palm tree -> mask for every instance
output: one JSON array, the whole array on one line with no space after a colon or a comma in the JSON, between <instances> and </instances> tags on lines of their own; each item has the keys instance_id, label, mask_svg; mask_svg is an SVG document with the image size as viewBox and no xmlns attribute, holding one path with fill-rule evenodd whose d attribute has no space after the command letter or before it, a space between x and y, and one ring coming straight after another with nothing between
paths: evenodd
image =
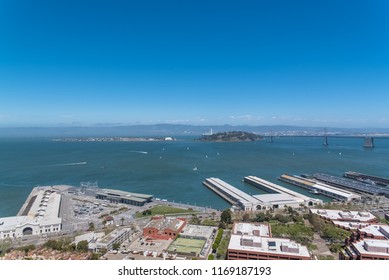
<instances>
[{"instance_id":1,"label":"palm tree","mask_svg":"<svg viewBox=\"0 0 389 280\"><path fill-rule=\"evenodd\" d=\"M125 220L124 217L120 217L122 218L120 219L122 224L123 227L123 225Z\"/></svg>"}]
</instances>

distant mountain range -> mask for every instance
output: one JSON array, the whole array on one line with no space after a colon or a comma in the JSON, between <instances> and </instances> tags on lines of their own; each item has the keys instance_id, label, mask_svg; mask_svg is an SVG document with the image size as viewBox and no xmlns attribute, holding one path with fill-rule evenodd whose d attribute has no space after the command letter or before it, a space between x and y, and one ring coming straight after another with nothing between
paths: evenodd
<instances>
[{"instance_id":1,"label":"distant mountain range","mask_svg":"<svg viewBox=\"0 0 389 280\"><path fill-rule=\"evenodd\" d=\"M87 137L94 136L98 137L133 136L192 136L196 138L201 135L209 133L212 129L213 133L233 131L242 131L254 133L261 135L272 135L276 136L281 135L322 135L325 133L328 135L352 135L375 134L385 134L389 135L389 128L338 128L308 127L280 125L262 126L234 125L209 125L205 126L193 125L160 124L154 125L139 125L117 126L63 127L27 127L5 128L0 128L0 137Z\"/></svg>"}]
</instances>

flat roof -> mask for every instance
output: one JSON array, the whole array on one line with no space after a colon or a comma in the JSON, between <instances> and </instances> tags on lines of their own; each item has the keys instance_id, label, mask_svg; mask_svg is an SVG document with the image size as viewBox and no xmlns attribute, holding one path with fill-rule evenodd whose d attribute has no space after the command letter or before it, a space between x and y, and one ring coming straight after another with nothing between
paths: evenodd
<instances>
[{"instance_id":1,"label":"flat roof","mask_svg":"<svg viewBox=\"0 0 389 280\"><path fill-rule=\"evenodd\" d=\"M240 235L260 236L265 237L269 237L271 236L270 231L270 227L268 224L264 224L244 223L235 223L233 229L233 234Z\"/></svg>"},{"instance_id":2,"label":"flat roof","mask_svg":"<svg viewBox=\"0 0 389 280\"><path fill-rule=\"evenodd\" d=\"M146 228L151 227L159 229L157 230L167 229L178 230L185 222L182 220L175 218L156 218L158 219L153 219L144 227Z\"/></svg>"},{"instance_id":3,"label":"flat roof","mask_svg":"<svg viewBox=\"0 0 389 280\"><path fill-rule=\"evenodd\" d=\"M389 239L389 225L381 224L373 224L375 225L370 225L366 227L360 229L361 232L365 232L365 233L374 235L375 236L379 236Z\"/></svg>"},{"instance_id":4,"label":"flat roof","mask_svg":"<svg viewBox=\"0 0 389 280\"><path fill-rule=\"evenodd\" d=\"M27 214L28 218L32 220L38 219L37 220L40 224L61 223L61 218L59 218L59 214L61 199L61 194L57 193L52 187L37 187L36 197Z\"/></svg>"},{"instance_id":5,"label":"flat roof","mask_svg":"<svg viewBox=\"0 0 389 280\"><path fill-rule=\"evenodd\" d=\"M304 200L300 198L289 195L285 193L273 193L271 194L267 194L253 195L253 197L254 197L260 201L265 204L281 204L296 203L298 204L304 202Z\"/></svg>"},{"instance_id":6,"label":"flat roof","mask_svg":"<svg viewBox=\"0 0 389 280\"><path fill-rule=\"evenodd\" d=\"M302 184L310 186L310 187L319 189L336 195L350 199L353 198L360 198L360 195L358 195L349 191L338 188L328 185L327 184L304 178L297 176L291 176L289 175L285 174L280 177L283 177L293 181L296 181Z\"/></svg>"},{"instance_id":7,"label":"flat roof","mask_svg":"<svg viewBox=\"0 0 389 280\"><path fill-rule=\"evenodd\" d=\"M204 226L196 225L191 225L187 224L183 230L181 234L181 236L188 236L195 237L199 237L207 239L212 235L213 231L217 229L217 227Z\"/></svg>"},{"instance_id":8,"label":"flat roof","mask_svg":"<svg viewBox=\"0 0 389 280\"><path fill-rule=\"evenodd\" d=\"M311 257L308 250L306 246L301 245L288 239L278 238L272 238L264 237L250 236L232 235L229 243L228 250L236 250L261 253L282 255L293 256L306 257L310 258ZM259 246L247 246L241 245L241 239L250 239L254 242L261 245ZM282 247L292 248L299 251L297 252L290 252L286 250L282 250Z\"/></svg>"},{"instance_id":9,"label":"flat roof","mask_svg":"<svg viewBox=\"0 0 389 280\"><path fill-rule=\"evenodd\" d=\"M305 201L311 201L322 202L322 200L313 198L294 191L289 189L273 183L265 180L261 178L254 176L249 176L245 177L245 181L252 184L257 184L264 187L264 188L268 188L279 193L282 193L287 194L291 196L297 197L304 200Z\"/></svg>"},{"instance_id":10,"label":"flat roof","mask_svg":"<svg viewBox=\"0 0 389 280\"><path fill-rule=\"evenodd\" d=\"M120 190L112 189L101 189L101 191L97 193L108 194L110 194L119 196L124 197L136 197L140 198L149 199L153 197L153 195L137 193L129 192Z\"/></svg>"},{"instance_id":11,"label":"flat roof","mask_svg":"<svg viewBox=\"0 0 389 280\"><path fill-rule=\"evenodd\" d=\"M96 244L97 243L102 243L107 244L114 240L119 236L128 231L130 231L130 229L128 228L123 228L121 229L117 229L112 232L109 234L105 236L101 239L97 240Z\"/></svg>"},{"instance_id":12,"label":"flat roof","mask_svg":"<svg viewBox=\"0 0 389 280\"><path fill-rule=\"evenodd\" d=\"M389 240L383 240L369 239L365 239L357 242L353 243L354 248L361 254L368 255L380 255L382 256L389 257Z\"/></svg>"},{"instance_id":13,"label":"flat roof","mask_svg":"<svg viewBox=\"0 0 389 280\"><path fill-rule=\"evenodd\" d=\"M331 220L347 220L352 221L367 222L377 219L374 215L369 212L359 211L344 211L340 210L322 209L317 209L311 208L310 211L315 214L317 214L323 217L327 218Z\"/></svg>"},{"instance_id":14,"label":"flat roof","mask_svg":"<svg viewBox=\"0 0 389 280\"><path fill-rule=\"evenodd\" d=\"M366 227L367 226L371 224L367 223L355 222L345 221L341 221L333 220L335 221L331 221L336 225L342 227L349 230L354 230Z\"/></svg>"}]
</instances>

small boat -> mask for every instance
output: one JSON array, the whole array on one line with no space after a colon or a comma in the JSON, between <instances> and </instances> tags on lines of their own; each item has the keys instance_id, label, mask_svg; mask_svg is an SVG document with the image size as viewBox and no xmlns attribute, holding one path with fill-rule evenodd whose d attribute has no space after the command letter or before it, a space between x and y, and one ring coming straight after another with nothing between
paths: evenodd
<instances>
[{"instance_id":1,"label":"small boat","mask_svg":"<svg viewBox=\"0 0 389 280\"><path fill-rule=\"evenodd\" d=\"M193 169L193 171L197 171L197 167L196 165Z\"/></svg>"}]
</instances>

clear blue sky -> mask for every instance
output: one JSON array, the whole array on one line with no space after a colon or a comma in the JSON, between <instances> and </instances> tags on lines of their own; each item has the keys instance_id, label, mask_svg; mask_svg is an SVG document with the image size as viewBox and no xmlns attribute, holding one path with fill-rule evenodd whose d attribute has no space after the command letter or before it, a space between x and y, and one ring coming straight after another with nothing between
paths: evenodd
<instances>
[{"instance_id":1,"label":"clear blue sky","mask_svg":"<svg viewBox=\"0 0 389 280\"><path fill-rule=\"evenodd\" d=\"M272 0L234 1L191 0L93 1L75 0L41 1L0 0L0 126L47 126L66 125L179 123L186 124L235 124L266 125L279 124L338 127L389 127L389 1L331 0L282 1Z\"/></svg>"}]
</instances>

